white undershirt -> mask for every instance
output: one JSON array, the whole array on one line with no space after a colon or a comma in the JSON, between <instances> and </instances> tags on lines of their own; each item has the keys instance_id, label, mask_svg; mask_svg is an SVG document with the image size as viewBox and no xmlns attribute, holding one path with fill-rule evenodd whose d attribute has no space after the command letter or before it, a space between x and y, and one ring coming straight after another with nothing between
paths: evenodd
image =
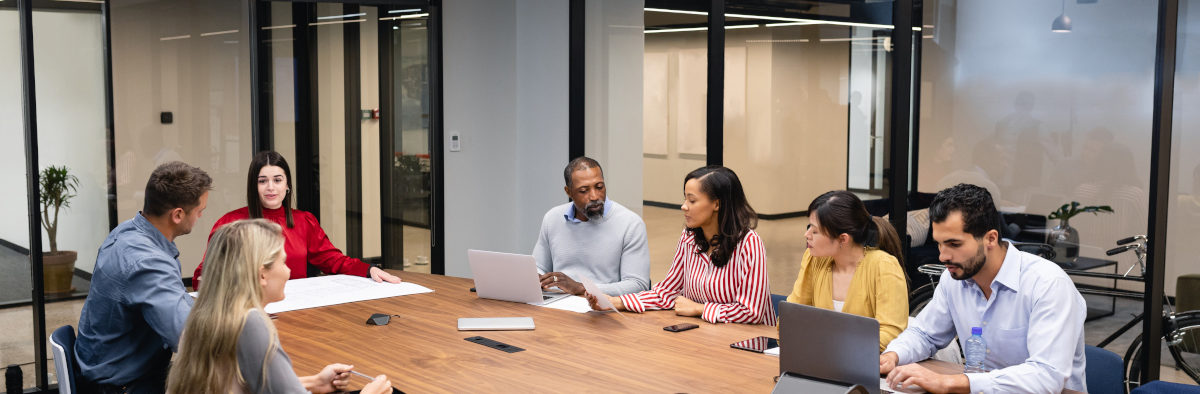
<instances>
[{"instance_id":1,"label":"white undershirt","mask_svg":"<svg viewBox=\"0 0 1200 394\"><path fill-rule=\"evenodd\" d=\"M833 304L835 312L836 311L841 312L845 303L846 302L842 301L833 300Z\"/></svg>"}]
</instances>

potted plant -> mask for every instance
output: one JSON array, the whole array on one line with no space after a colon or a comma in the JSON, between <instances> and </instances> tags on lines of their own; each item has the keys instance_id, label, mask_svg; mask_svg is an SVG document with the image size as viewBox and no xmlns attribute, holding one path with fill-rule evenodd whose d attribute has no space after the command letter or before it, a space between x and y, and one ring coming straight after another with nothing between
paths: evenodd
<instances>
[{"instance_id":1,"label":"potted plant","mask_svg":"<svg viewBox=\"0 0 1200 394\"><path fill-rule=\"evenodd\" d=\"M59 226L59 213L64 208L68 208L71 199L77 195L78 179L65 167L49 166L41 172L39 181L41 193L40 197L42 220L42 226L46 230L49 242L50 251L42 255L44 292L48 294L67 294L73 290L71 283L74 273L74 264L77 258L77 251L62 251L58 250L57 237Z\"/></svg>"},{"instance_id":2,"label":"potted plant","mask_svg":"<svg viewBox=\"0 0 1200 394\"><path fill-rule=\"evenodd\" d=\"M1081 213L1091 213L1097 215L1102 212L1113 213L1113 209L1109 205L1095 206L1082 206L1078 201L1073 201L1068 204L1064 204L1059 208L1048 215L1048 219L1057 219L1061 222L1047 234L1047 243L1054 247L1056 255L1072 259L1078 256L1080 240L1077 230L1069 225L1069 219Z\"/></svg>"}]
</instances>

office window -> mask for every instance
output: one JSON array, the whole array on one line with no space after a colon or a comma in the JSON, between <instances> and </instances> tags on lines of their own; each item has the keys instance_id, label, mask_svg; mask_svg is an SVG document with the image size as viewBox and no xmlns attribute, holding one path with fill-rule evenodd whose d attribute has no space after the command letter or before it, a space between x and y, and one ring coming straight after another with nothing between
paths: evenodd
<instances>
[{"instance_id":1,"label":"office window","mask_svg":"<svg viewBox=\"0 0 1200 394\"><path fill-rule=\"evenodd\" d=\"M4 242L0 247L0 300L0 329L6 334L0 337L0 363L6 366L16 364L21 369L24 379L21 387L28 388L35 385L34 363L33 324L34 313L30 305L31 281L28 251L29 238L27 216L27 203L25 191L26 180L24 144L25 120L23 111L22 68L19 36L18 15L15 7L0 9L0 96L0 137L12 143L0 144L0 157L6 158L6 165L0 167L0 181L12 190L4 196L8 201L0 206L0 216L6 225L0 227L0 237Z\"/></svg>"},{"instance_id":2,"label":"office window","mask_svg":"<svg viewBox=\"0 0 1200 394\"><path fill-rule=\"evenodd\" d=\"M252 153L248 26L243 2L231 0L206 1L168 0L148 2L118 0L111 3L111 21L112 68L115 129L117 222L129 220L142 209L145 184L154 167L177 159L205 170L214 179L206 209L191 233L177 238L183 277L190 278L203 257L208 235L217 219L228 212L246 205L247 170Z\"/></svg>"},{"instance_id":3,"label":"office window","mask_svg":"<svg viewBox=\"0 0 1200 394\"><path fill-rule=\"evenodd\" d=\"M1180 2L1177 44L1174 105L1173 118L1170 195L1165 282L1165 294L1177 296L1176 311L1200 310L1200 297L1197 279L1200 275L1200 249L1194 240L1200 237L1200 158L1193 153L1200 151L1200 117L1193 111L1187 110L1200 104L1200 1L1188 0ZM1190 382L1189 378L1174 368L1163 368L1161 378L1165 380ZM1200 354L1193 352L1185 352L1181 354L1190 365L1200 365ZM1164 355L1162 361L1164 365L1174 364L1174 360L1168 355ZM1187 340L1193 343L1200 340L1200 336L1192 332Z\"/></svg>"},{"instance_id":4,"label":"office window","mask_svg":"<svg viewBox=\"0 0 1200 394\"><path fill-rule=\"evenodd\" d=\"M73 196L61 208L44 205L42 240L44 286L47 336L58 327L66 325L76 326L88 290L98 248L109 231L111 192L106 123L104 49L101 12L97 9L84 11L35 11L33 15L37 120L38 158L42 182L65 181L66 185L74 184ZM50 167L67 170L65 174L49 174ZM43 198L53 198L54 194L43 188ZM24 193L11 193L9 198L20 196L23 202ZM55 237L50 237L50 228L55 229ZM19 158L24 155L5 156Z\"/></svg>"},{"instance_id":5,"label":"office window","mask_svg":"<svg viewBox=\"0 0 1200 394\"><path fill-rule=\"evenodd\" d=\"M669 267L682 227L683 219L678 207L682 201L683 177L691 171L706 165L707 150L706 135L707 93L707 10L647 5L644 11L643 106L643 199L647 205L642 209L651 249L651 281L661 280Z\"/></svg>"},{"instance_id":6,"label":"office window","mask_svg":"<svg viewBox=\"0 0 1200 394\"><path fill-rule=\"evenodd\" d=\"M1055 261L1067 271L1080 270L1096 273L1141 275L1141 269L1133 253L1105 255L1122 238L1146 233L1148 226L1150 149L1153 115L1158 2L1051 2L1025 1L989 3L943 0L925 3L922 36L917 190L932 193L961 182L987 187L1008 222L1003 234L1018 241L1054 243ZM1145 285L1137 281L1087 278L1072 276L1087 302L1089 311L1085 342L1095 346L1144 308L1139 297L1118 298L1095 295L1087 286L1143 293ZM1065 220L1051 214L1072 201L1085 206L1109 206L1114 212L1082 213ZM1191 169L1197 164L1183 153L1175 157L1182 193L1191 193ZM1184 108L1194 89L1194 75L1179 74L1175 108ZM1140 332L1140 324L1104 347L1122 355ZM1177 146L1187 146L1187 114L1177 110ZM1194 67L1186 57L1188 47L1180 47L1180 72ZM1167 295L1174 294L1174 276L1184 272L1168 270ZM1186 239L1186 232L1172 232L1169 236ZM1186 45L1186 29L1181 29L1181 45ZM1168 263L1168 267L1186 267L1180 263ZM1164 362L1172 359L1164 350Z\"/></svg>"}]
</instances>

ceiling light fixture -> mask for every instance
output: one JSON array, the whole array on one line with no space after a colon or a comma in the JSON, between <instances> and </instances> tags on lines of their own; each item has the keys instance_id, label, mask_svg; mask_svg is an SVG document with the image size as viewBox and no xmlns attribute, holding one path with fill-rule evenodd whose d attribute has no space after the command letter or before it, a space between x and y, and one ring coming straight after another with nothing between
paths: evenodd
<instances>
[{"instance_id":1,"label":"ceiling light fixture","mask_svg":"<svg viewBox=\"0 0 1200 394\"><path fill-rule=\"evenodd\" d=\"M1053 20L1052 24L1051 31L1057 33L1070 33L1072 29L1071 19L1065 13L1065 0L1063 0L1061 14Z\"/></svg>"},{"instance_id":2,"label":"ceiling light fixture","mask_svg":"<svg viewBox=\"0 0 1200 394\"><path fill-rule=\"evenodd\" d=\"M366 13L355 13L353 14L345 14L341 15L323 16L317 17L316 20L326 20L344 18L357 17L366 15Z\"/></svg>"},{"instance_id":3,"label":"ceiling light fixture","mask_svg":"<svg viewBox=\"0 0 1200 394\"><path fill-rule=\"evenodd\" d=\"M726 17L769 20L780 21L789 23L767 24L768 27L789 26L804 24L823 24L844 26L861 27L883 29L894 29L894 25L851 22L832 21L812 19L780 17L731 13L725 13ZM680 10L656 8L644 8L644 11L708 16L708 12L698 11ZM912 31L921 31L922 27L914 26Z\"/></svg>"},{"instance_id":4,"label":"ceiling light fixture","mask_svg":"<svg viewBox=\"0 0 1200 394\"><path fill-rule=\"evenodd\" d=\"M669 29L647 30L644 31L645 34L664 33L677 32L702 31L706 31L708 27L695 27L693 28L679 28ZM754 25L733 25L725 26L725 30L734 29L742 29L762 27L762 25L752 24Z\"/></svg>"}]
</instances>

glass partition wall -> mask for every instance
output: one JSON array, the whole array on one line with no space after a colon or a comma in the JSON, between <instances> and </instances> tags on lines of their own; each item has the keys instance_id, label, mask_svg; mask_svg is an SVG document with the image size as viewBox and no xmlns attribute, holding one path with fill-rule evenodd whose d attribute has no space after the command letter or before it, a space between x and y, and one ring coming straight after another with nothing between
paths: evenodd
<instances>
[{"instance_id":1,"label":"glass partition wall","mask_svg":"<svg viewBox=\"0 0 1200 394\"><path fill-rule=\"evenodd\" d=\"M929 193L960 183L972 183L989 189L1005 219L1004 236L1020 242L1052 244L1055 262L1069 273L1088 303L1085 344L1099 346L1126 357L1126 369L1136 369L1142 312L1156 320L1163 311L1145 311L1143 301L1149 289L1143 276L1146 262L1133 252L1106 254L1127 236L1146 235L1151 222L1152 136L1155 124L1157 35L1160 31L1158 2L1054 2L1022 1L997 3L938 0L924 2L920 73L919 142L915 159L918 192ZM1194 89L1194 67L1187 55L1189 6L1180 3L1179 68L1176 77L1175 152L1171 174L1177 188L1192 183L1187 154L1186 112L1178 111ZM1176 190L1167 242L1166 297L1187 294L1175 285L1177 277L1195 271L1181 252L1189 242L1187 219L1176 214L1186 212L1188 189ZM1175 370L1175 358L1163 347L1162 379L1194 382ZM936 262L936 253L924 255L917 263ZM1071 206L1096 209L1072 216ZM1127 322L1132 329L1121 331Z\"/></svg>"},{"instance_id":2,"label":"glass partition wall","mask_svg":"<svg viewBox=\"0 0 1200 394\"><path fill-rule=\"evenodd\" d=\"M271 87L267 91L272 116L270 138L295 168L310 168L312 172L295 174L298 208L316 214L332 243L348 255L391 268L437 273L432 247L433 167L429 71L429 8L421 5L369 6L334 2L300 3L276 1L263 9L271 15L260 15L261 40L270 55L268 75L262 77Z\"/></svg>"},{"instance_id":3,"label":"glass partition wall","mask_svg":"<svg viewBox=\"0 0 1200 394\"><path fill-rule=\"evenodd\" d=\"M389 268L441 273L444 269L434 245L439 216L434 213L439 162L432 145L438 139L430 56L438 37L430 14L438 11L426 1L373 2L372 7L337 2L321 3L168 0L91 2L26 0L0 2L0 63L3 106L0 129L12 142L24 141L26 121L36 124L37 170L65 166L73 185L71 202L60 209L54 238L43 228L40 252L29 250L28 218L54 223L54 212L46 216L28 204L25 159L30 153L21 143L7 144L9 164L0 176L13 190L6 205L9 226L0 234L0 317L0 364L21 371L20 387L45 389L54 385L57 377L45 340L55 328L77 325L100 243L112 227L141 210L145 181L155 166L176 159L205 169L214 181L207 208L191 234L176 239L185 286L202 257L209 229L222 214L246 205L246 169L256 148L276 148L292 161L293 176L313 187L298 190L300 208L318 213L333 242L349 255ZM30 45L36 91L22 92L24 59L18 4L32 5ZM67 265L55 263L51 247L77 256ZM36 105L38 117L26 120L24 104ZM41 270L46 281L33 286L31 271ZM262 64L251 64L254 51Z\"/></svg>"}]
</instances>

